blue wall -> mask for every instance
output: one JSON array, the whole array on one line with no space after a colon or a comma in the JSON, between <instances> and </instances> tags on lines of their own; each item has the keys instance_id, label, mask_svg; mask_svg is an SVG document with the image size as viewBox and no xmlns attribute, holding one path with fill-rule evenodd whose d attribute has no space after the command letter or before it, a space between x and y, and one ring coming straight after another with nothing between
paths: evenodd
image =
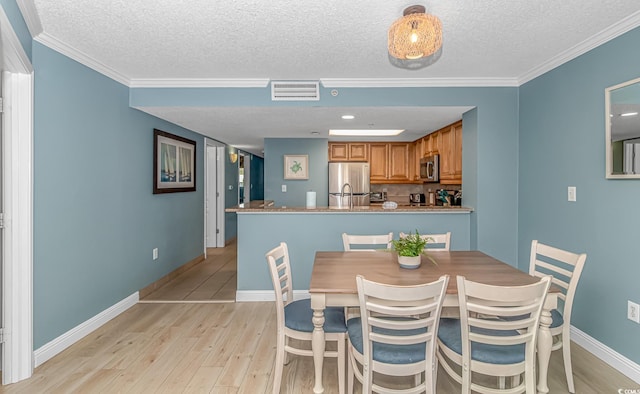
<instances>
[{"instance_id":1,"label":"blue wall","mask_svg":"<svg viewBox=\"0 0 640 394\"><path fill-rule=\"evenodd\" d=\"M266 200L273 200L275 206L306 207L306 191L316 191L317 206L328 206L328 140L303 138L298 139L266 138L264 147L265 157L265 189L264 194ZM284 155L301 155L309 155L309 178L305 180L284 180ZM282 193L282 184L287 186L287 192Z\"/></svg>"},{"instance_id":2,"label":"blue wall","mask_svg":"<svg viewBox=\"0 0 640 394\"><path fill-rule=\"evenodd\" d=\"M0 0L0 4L10 22L12 27L22 46L27 56L31 61L32 57L32 38L18 6L15 0Z\"/></svg>"},{"instance_id":3,"label":"blue wall","mask_svg":"<svg viewBox=\"0 0 640 394\"><path fill-rule=\"evenodd\" d=\"M522 270L527 268L531 240L536 239L564 249L589 254L577 291L571 324L636 362L640 363L640 341L629 339L640 337L640 326L626 319L627 300L640 302L638 282L640 267L638 263L638 227L640 212L635 206L640 199L640 180L605 180L605 88L640 76L640 28L636 29L585 54L522 86L520 91L519 230L519 265ZM577 186L577 202L567 202L567 186Z\"/></svg>"},{"instance_id":4,"label":"blue wall","mask_svg":"<svg viewBox=\"0 0 640 394\"><path fill-rule=\"evenodd\" d=\"M204 142L203 137L129 107L129 92L128 88L34 41L33 46L33 64L35 72L34 165L34 347L39 347L106 309L178 267L203 253L203 157L196 156L197 192L152 195L153 128L157 128L192 139L201 147ZM159 260L152 260L152 250L159 247Z\"/></svg>"},{"instance_id":5,"label":"blue wall","mask_svg":"<svg viewBox=\"0 0 640 394\"><path fill-rule=\"evenodd\" d=\"M472 219L474 238L471 243L478 249L512 265L517 264L517 248L518 214L516 197L518 188L518 88L505 87L471 88L340 88L337 96L332 96L327 88L320 88L320 100L311 102L272 102L269 87L261 88L133 88L130 95L131 105L137 107L170 105L212 106L345 106L349 107L370 106L465 106L477 108L465 117L463 145L463 178L465 201L474 201ZM306 139L294 139L286 152L267 140L265 144L265 199L273 199L278 204L302 206L305 202L302 192L312 188L322 187L321 183L311 185L302 181L288 181L288 189L293 184L296 193L287 192L286 196L280 192L283 168L277 157L271 162L269 148L278 154L304 153L303 147L295 143L311 143ZM471 155L473 161L467 162L466 155ZM318 189L318 205L322 196ZM287 140L280 140L279 144L285 144Z\"/></svg>"},{"instance_id":6,"label":"blue wall","mask_svg":"<svg viewBox=\"0 0 640 394\"><path fill-rule=\"evenodd\" d=\"M400 231L407 233L417 230L422 234L452 232L451 250L469 250L470 245L469 228L470 213L425 213L421 214L397 212L375 213L362 213L343 211L332 213L321 212L311 213L238 213L238 222L240 234L238 241L238 263L238 290L269 290L273 289L264 254L282 242L287 242L291 260L295 290L307 290L309 286L315 252L319 250L343 250L341 234L344 232L354 234L382 234L393 232L396 240Z\"/></svg>"}]
</instances>

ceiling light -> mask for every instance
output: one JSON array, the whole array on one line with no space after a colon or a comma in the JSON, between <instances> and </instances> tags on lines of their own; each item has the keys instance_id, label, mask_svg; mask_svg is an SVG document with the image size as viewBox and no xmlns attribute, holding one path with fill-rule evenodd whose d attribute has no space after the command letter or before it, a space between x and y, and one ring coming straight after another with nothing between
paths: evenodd
<instances>
[{"instance_id":1,"label":"ceiling light","mask_svg":"<svg viewBox=\"0 0 640 394\"><path fill-rule=\"evenodd\" d=\"M356 117L353 115L342 115L341 118L345 120L352 120Z\"/></svg>"},{"instance_id":2,"label":"ceiling light","mask_svg":"<svg viewBox=\"0 0 640 394\"><path fill-rule=\"evenodd\" d=\"M442 26L438 17L425 13L425 7L420 5L415 5L406 8L402 17L394 22L389 29L388 34L388 47L389 59L392 64L399 67L412 69L416 69L428 66L438 60L442 52Z\"/></svg>"},{"instance_id":3,"label":"ceiling light","mask_svg":"<svg viewBox=\"0 0 640 394\"><path fill-rule=\"evenodd\" d=\"M638 112L630 112L628 113L623 113L619 116L623 117L634 116L638 115Z\"/></svg>"},{"instance_id":4,"label":"ceiling light","mask_svg":"<svg viewBox=\"0 0 640 394\"><path fill-rule=\"evenodd\" d=\"M335 129L329 130L329 135L338 136L394 136L399 134L403 132L404 130L370 129Z\"/></svg>"}]
</instances>

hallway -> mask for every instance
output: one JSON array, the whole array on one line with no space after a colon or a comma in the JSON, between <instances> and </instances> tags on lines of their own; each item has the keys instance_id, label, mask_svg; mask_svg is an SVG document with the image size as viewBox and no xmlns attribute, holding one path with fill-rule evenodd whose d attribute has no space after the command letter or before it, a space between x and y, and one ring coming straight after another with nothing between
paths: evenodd
<instances>
[{"instance_id":1,"label":"hallway","mask_svg":"<svg viewBox=\"0 0 640 394\"><path fill-rule=\"evenodd\" d=\"M206 259L168 282L139 301L141 303L226 303L235 302L237 283L237 255L236 242L232 242L223 248L208 248Z\"/></svg>"}]
</instances>

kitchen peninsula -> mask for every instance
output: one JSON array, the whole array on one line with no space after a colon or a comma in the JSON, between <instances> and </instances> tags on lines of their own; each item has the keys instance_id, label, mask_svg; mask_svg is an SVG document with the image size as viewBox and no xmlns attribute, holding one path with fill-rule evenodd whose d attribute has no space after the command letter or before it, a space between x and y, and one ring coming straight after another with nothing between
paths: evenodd
<instances>
[{"instance_id":1,"label":"kitchen peninsula","mask_svg":"<svg viewBox=\"0 0 640 394\"><path fill-rule=\"evenodd\" d=\"M272 285L264 255L281 242L286 242L288 246L293 274L294 291L299 294L308 292L315 251L341 251L343 247L341 233L360 234L385 234L393 231L396 240L400 232L410 233L416 230L422 234L452 232L451 250L471 250L471 208L465 207L433 206L400 206L396 209L384 209L379 206L359 207L352 209L335 209L327 207L319 207L312 209L297 207L279 207L263 203L258 203L243 207L239 206L225 210L237 213L237 271L238 275L236 300L240 301L267 300L273 299Z\"/></svg>"}]
</instances>

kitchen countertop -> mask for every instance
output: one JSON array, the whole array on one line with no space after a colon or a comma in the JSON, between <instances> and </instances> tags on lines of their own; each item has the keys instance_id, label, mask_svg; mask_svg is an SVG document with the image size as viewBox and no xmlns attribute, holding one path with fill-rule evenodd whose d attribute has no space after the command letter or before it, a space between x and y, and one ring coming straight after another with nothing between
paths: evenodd
<instances>
[{"instance_id":1,"label":"kitchen countertop","mask_svg":"<svg viewBox=\"0 0 640 394\"><path fill-rule=\"evenodd\" d=\"M235 207L225 209L225 212L248 213L332 213L336 214L349 213L408 213L469 213L473 211L471 207L457 206L422 206L400 205L395 209L383 209L381 204L375 205L355 207L352 209L340 209L332 207L320 206L313 208L285 206L274 206L273 201L252 201L247 204L241 204Z\"/></svg>"}]
</instances>

